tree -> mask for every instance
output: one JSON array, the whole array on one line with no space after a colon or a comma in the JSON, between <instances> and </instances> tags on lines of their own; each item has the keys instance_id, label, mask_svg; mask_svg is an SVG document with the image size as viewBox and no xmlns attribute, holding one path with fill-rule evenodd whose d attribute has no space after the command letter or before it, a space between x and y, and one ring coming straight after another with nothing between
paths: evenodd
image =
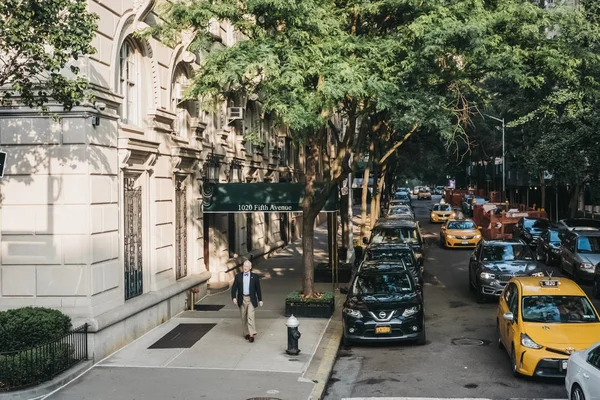
<instances>
[{"instance_id":1,"label":"tree","mask_svg":"<svg viewBox=\"0 0 600 400\"><path fill-rule=\"evenodd\" d=\"M295 138L307 146L305 197L303 202L304 296L313 296L313 227L315 218L338 183L347 176L350 154L363 149L365 140L377 144L376 166L385 172L386 162L413 132L439 136L450 146L463 136L476 104L485 104L492 96L482 84L493 77L514 74L516 79L527 80L518 74L519 62L514 56L515 44L498 37L495 27L510 23L510 29L527 30L532 24L521 26L521 22L530 18L533 5L519 0L501 0L489 3L478 0L433 0L421 3L409 0L219 0L202 2L177 2L168 5L162 17L165 23L153 32L168 41L177 41L181 29L190 29L198 33L193 45L205 48L210 41L206 30L211 19L228 20L248 38L232 46L213 50L205 57L203 66L195 77L191 96L215 96L221 98L233 98L240 94L261 93L265 111L272 113L294 132ZM317 176L317 162L325 162L325 176ZM314 184L322 178L325 182L325 190L317 191ZM344 129L334 122L339 119L345 121ZM513 14L506 15L507 6Z\"/></svg>"},{"instance_id":2,"label":"tree","mask_svg":"<svg viewBox=\"0 0 600 400\"><path fill-rule=\"evenodd\" d=\"M0 103L8 104L14 97L27 106L45 108L50 98L63 105L68 111L83 98L87 85L87 79L76 76L81 72L74 62L82 55L92 54L96 51L90 44L95 34L97 17L86 10L87 0L1 0L0 5L0 89ZM67 66L72 76L70 78L65 70Z\"/></svg>"}]
</instances>

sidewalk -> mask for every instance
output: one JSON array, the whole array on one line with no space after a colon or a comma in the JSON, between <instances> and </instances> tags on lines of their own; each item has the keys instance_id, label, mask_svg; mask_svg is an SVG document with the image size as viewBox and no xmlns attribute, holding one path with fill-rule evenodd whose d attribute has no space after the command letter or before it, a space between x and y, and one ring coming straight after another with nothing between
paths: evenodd
<instances>
[{"instance_id":1,"label":"sidewalk","mask_svg":"<svg viewBox=\"0 0 600 400\"><path fill-rule=\"evenodd\" d=\"M50 395L48 399L88 400L95 399L127 400L136 399L203 399L244 400L253 398L302 400L320 396L332 367L339 342L341 319L339 315L326 319L301 318L299 328L302 335L299 345L301 352L298 356L288 356L285 352L287 345L287 331L284 314L285 298L288 293L301 287L302 269L302 242L298 241L276 252L269 258L254 266L253 271L261 276L264 306L256 310L258 332L254 343L247 342L242 335L238 307L233 305L229 291L206 297L198 305L223 306L217 311L187 311L168 321L97 364L92 369L64 388ZM197 333L200 323L207 332L188 348L176 347L188 338L185 331L173 336L174 348L148 348L181 324L195 324L192 329ZM326 225L315 228L315 262L327 261L327 234ZM332 290L331 284L317 282L316 290Z\"/></svg>"}]
</instances>

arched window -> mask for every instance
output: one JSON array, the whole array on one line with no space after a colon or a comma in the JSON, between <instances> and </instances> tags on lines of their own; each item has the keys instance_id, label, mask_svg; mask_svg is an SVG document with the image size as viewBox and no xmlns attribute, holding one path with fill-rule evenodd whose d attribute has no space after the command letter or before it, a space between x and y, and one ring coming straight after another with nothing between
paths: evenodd
<instances>
[{"instance_id":1,"label":"arched window","mask_svg":"<svg viewBox=\"0 0 600 400\"><path fill-rule=\"evenodd\" d=\"M189 85L188 75L185 70L179 66L176 70L172 86L172 110L176 113L177 117L174 124L174 131L178 136L185 137L189 137L191 121L190 119L197 117L197 111L198 105L197 101L187 100L183 97Z\"/></svg>"},{"instance_id":2,"label":"arched window","mask_svg":"<svg viewBox=\"0 0 600 400\"><path fill-rule=\"evenodd\" d=\"M127 124L141 126L140 109L140 97L139 93L140 89L140 61L139 52L131 41L128 39L123 42L120 53L119 88L119 92L123 97L123 101L120 112L121 116L121 121Z\"/></svg>"}]
</instances>

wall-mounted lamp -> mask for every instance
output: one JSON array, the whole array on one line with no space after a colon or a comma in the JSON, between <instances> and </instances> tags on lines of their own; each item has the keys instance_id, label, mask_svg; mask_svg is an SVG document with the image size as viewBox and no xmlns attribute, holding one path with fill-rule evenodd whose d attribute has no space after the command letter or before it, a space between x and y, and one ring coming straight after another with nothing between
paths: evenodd
<instances>
[{"instance_id":1,"label":"wall-mounted lamp","mask_svg":"<svg viewBox=\"0 0 600 400\"><path fill-rule=\"evenodd\" d=\"M214 143L211 146L211 153L209 154L205 163L205 173L204 180L210 182L216 183L219 179L220 163L219 157L214 154Z\"/></svg>"},{"instance_id":2,"label":"wall-mounted lamp","mask_svg":"<svg viewBox=\"0 0 600 400\"><path fill-rule=\"evenodd\" d=\"M233 159L231 162L230 171L231 182L240 182L241 180L241 170L242 166L241 161L237 159Z\"/></svg>"},{"instance_id":3,"label":"wall-mounted lamp","mask_svg":"<svg viewBox=\"0 0 600 400\"><path fill-rule=\"evenodd\" d=\"M91 117L92 126L99 126L100 124L100 116L96 116L98 115Z\"/></svg>"}]
</instances>

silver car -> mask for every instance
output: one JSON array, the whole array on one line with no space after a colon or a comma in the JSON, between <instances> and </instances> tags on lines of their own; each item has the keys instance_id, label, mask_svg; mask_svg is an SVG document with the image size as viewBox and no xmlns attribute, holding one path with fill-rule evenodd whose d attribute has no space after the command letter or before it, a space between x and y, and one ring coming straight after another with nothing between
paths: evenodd
<instances>
[{"instance_id":1,"label":"silver car","mask_svg":"<svg viewBox=\"0 0 600 400\"><path fill-rule=\"evenodd\" d=\"M571 275L576 282L584 280L589 281L593 280L596 266L600 261L600 231L594 230L579 231L575 230L566 233L561 244L561 253L560 268L562 272L566 272Z\"/></svg>"},{"instance_id":2,"label":"silver car","mask_svg":"<svg viewBox=\"0 0 600 400\"><path fill-rule=\"evenodd\" d=\"M570 400L600 400L600 341L586 350L576 352L571 355L568 361L567 368L567 373L565 379L565 386Z\"/></svg>"}]
</instances>

